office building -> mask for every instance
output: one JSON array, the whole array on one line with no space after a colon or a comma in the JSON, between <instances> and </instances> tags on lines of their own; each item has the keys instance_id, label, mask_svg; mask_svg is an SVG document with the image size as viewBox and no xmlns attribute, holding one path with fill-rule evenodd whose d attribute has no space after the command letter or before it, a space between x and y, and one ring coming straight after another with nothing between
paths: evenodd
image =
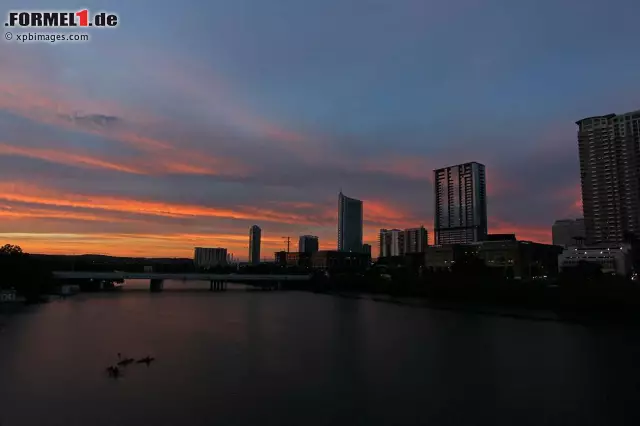
<instances>
[{"instance_id":1,"label":"office building","mask_svg":"<svg viewBox=\"0 0 640 426\"><path fill-rule=\"evenodd\" d=\"M311 267L311 257L313 253L309 252L292 252L280 251L275 253L275 263L281 266L288 266L307 267Z\"/></svg>"},{"instance_id":2,"label":"office building","mask_svg":"<svg viewBox=\"0 0 640 426\"><path fill-rule=\"evenodd\" d=\"M227 264L227 248L208 248L196 247L194 250L194 263L196 267L201 268L208 268L225 265Z\"/></svg>"},{"instance_id":3,"label":"office building","mask_svg":"<svg viewBox=\"0 0 640 426\"><path fill-rule=\"evenodd\" d=\"M363 248L362 252L370 257L371 257L372 250L372 246L369 244L363 244Z\"/></svg>"},{"instance_id":4,"label":"office building","mask_svg":"<svg viewBox=\"0 0 640 426\"><path fill-rule=\"evenodd\" d=\"M404 253L407 254L420 253L424 253L428 244L428 231L422 226L418 228L413 228L405 229L404 234Z\"/></svg>"},{"instance_id":5,"label":"office building","mask_svg":"<svg viewBox=\"0 0 640 426\"><path fill-rule=\"evenodd\" d=\"M338 251L351 252L361 252L363 247L363 204L361 200L350 198L340 192L339 197L338 228Z\"/></svg>"},{"instance_id":6,"label":"office building","mask_svg":"<svg viewBox=\"0 0 640 426\"><path fill-rule=\"evenodd\" d=\"M299 252L304 253L311 253L315 252L319 250L319 240L317 236L305 235L299 237Z\"/></svg>"},{"instance_id":7,"label":"office building","mask_svg":"<svg viewBox=\"0 0 640 426\"><path fill-rule=\"evenodd\" d=\"M640 165L640 110L620 115L612 114L587 118L577 121L583 208L587 245L619 243L626 239L627 233L640 237L639 219L640 211L640 181L637 176Z\"/></svg>"},{"instance_id":8,"label":"office building","mask_svg":"<svg viewBox=\"0 0 640 426\"><path fill-rule=\"evenodd\" d=\"M381 229L379 236L379 257L395 257L404 255L405 243L405 232L398 229L386 230L388 229Z\"/></svg>"},{"instance_id":9,"label":"office building","mask_svg":"<svg viewBox=\"0 0 640 426\"><path fill-rule=\"evenodd\" d=\"M440 169L434 171L434 180L435 208L434 217L435 221L434 232L435 245L467 243L483 241L487 234L487 211L486 188L485 166L476 162L462 164Z\"/></svg>"},{"instance_id":10,"label":"office building","mask_svg":"<svg viewBox=\"0 0 640 426\"><path fill-rule=\"evenodd\" d=\"M249 237L249 264L254 265L260 264L260 255L261 233L261 229L258 225L254 225L250 228Z\"/></svg>"},{"instance_id":11,"label":"office building","mask_svg":"<svg viewBox=\"0 0 640 426\"><path fill-rule=\"evenodd\" d=\"M574 247L565 248L563 252L558 257L558 265L561 272L566 268L575 267L584 262L596 264L600 266L603 273L610 273L623 276L629 275L632 270L632 256L630 246L623 244L616 246L603 246L599 247L591 246L587 248L581 247L580 248Z\"/></svg>"},{"instance_id":12,"label":"office building","mask_svg":"<svg viewBox=\"0 0 640 426\"><path fill-rule=\"evenodd\" d=\"M319 251L312 254L310 262L312 268L321 269L362 269L370 266L370 256L364 253L356 252L334 251Z\"/></svg>"},{"instance_id":13,"label":"office building","mask_svg":"<svg viewBox=\"0 0 640 426\"><path fill-rule=\"evenodd\" d=\"M463 244L458 244L435 246L428 247L426 253L426 267L431 270L447 270L452 268L457 262L462 261L470 256L476 257L494 272L506 278L518 280L529 280L549 277L557 275L559 258L562 248L556 246L512 239L506 239Z\"/></svg>"},{"instance_id":14,"label":"office building","mask_svg":"<svg viewBox=\"0 0 640 426\"><path fill-rule=\"evenodd\" d=\"M552 243L558 246L565 247L582 246L585 239L585 230L584 219L565 219L561 220L557 220L552 227Z\"/></svg>"}]
</instances>

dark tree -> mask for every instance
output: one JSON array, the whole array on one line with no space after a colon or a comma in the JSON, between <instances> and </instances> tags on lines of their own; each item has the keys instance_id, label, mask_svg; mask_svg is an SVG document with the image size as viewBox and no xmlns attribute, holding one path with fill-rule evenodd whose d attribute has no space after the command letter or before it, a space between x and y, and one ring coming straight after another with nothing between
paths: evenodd
<instances>
[{"instance_id":1,"label":"dark tree","mask_svg":"<svg viewBox=\"0 0 640 426\"><path fill-rule=\"evenodd\" d=\"M24 253L23 252L20 246L16 245L8 244L3 245L5 246L0 247L0 254L5 255L21 255Z\"/></svg>"}]
</instances>

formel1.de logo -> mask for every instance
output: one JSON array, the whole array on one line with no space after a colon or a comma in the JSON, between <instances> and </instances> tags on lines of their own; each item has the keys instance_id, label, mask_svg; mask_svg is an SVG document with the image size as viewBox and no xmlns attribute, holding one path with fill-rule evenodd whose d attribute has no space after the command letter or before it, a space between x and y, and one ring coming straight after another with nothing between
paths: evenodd
<instances>
[{"instance_id":1,"label":"formel1.de logo","mask_svg":"<svg viewBox=\"0 0 640 426\"><path fill-rule=\"evenodd\" d=\"M38 28L42 27L53 28L84 27L104 27L109 28L116 27L119 21L118 16L112 13L101 12L91 15L88 9L77 11L9 11L4 27L19 27Z\"/></svg>"}]
</instances>

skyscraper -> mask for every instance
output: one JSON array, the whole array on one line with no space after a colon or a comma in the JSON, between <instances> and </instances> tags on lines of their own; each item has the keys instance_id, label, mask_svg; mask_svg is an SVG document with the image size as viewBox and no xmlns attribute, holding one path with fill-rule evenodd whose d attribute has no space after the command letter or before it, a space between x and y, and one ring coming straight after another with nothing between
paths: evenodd
<instances>
[{"instance_id":1,"label":"skyscraper","mask_svg":"<svg viewBox=\"0 0 640 426\"><path fill-rule=\"evenodd\" d=\"M340 191L339 198L338 227L338 251L362 252L363 248L363 204L361 200L350 198L344 195Z\"/></svg>"},{"instance_id":2,"label":"skyscraper","mask_svg":"<svg viewBox=\"0 0 640 426\"><path fill-rule=\"evenodd\" d=\"M640 237L639 219L640 209L640 182L638 178L640 163L640 110L620 115L612 114L587 118L577 121L583 207L587 244L616 243L624 241L627 233Z\"/></svg>"},{"instance_id":3,"label":"skyscraper","mask_svg":"<svg viewBox=\"0 0 640 426\"><path fill-rule=\"evenodd\" d=\"M411 228L404 231L405 235L404 238L404 254L417 253L422 253L426 252L426 248L428 245L428 233L426 229L422 226L418 228Z\"/></svg>"},{"instance_id":4,"label":"skyscraper","mask_svg":"<svg viewBox=\"0 0 640 426\"><path fill-rule=\"evenodd\" d=\"M580 245L585 238L585 234L584 219L564 219L555 221L552 227L552 244L565 247Z\"/></svg>"},{"instance_id":5,"label":"skyscraper","mask_svg":"<svg viewBox=\"0 0 640 426\"><path fill-rule=\"evenodd\" d=\"M254 225L250 228L249 237L249 264L256 265L260 264L260 255L261 233L261 229L258 225Z\"/></svg>"},{"instance_id":6,"label":"skyscraper","mask_svg":"<svg viewBox=\"0 0 640 426\"><path fill-rule=\"evenodd\" d=\"M434 217L435 224L434 228L435 240L435 245L466 243L485 240L487 233L487 214L485 166L476 162L462 164L440 169L434 171L435 212Z\"/></svg>"},{"instance_id":7,"label":"skyscraper","mask_svg":"<svg viewBox=\"0 0 640 426\"><path fill-rule=\"evenodd\" d=\"M317 236L305 235L299 237L299 253L311 253L319 251L319 240Z\"/></svg>"},{"instance_id":8,"label":"skyscraper","mask_svg":"<svg viewBox=\"0 0 640 426\"><path fill-rule=\"evenodd\" d=\"M399 229L381 229L379 236L379 257L391 257L404 255L405 251L405 232Z\"/></svg>"}]
</instances>

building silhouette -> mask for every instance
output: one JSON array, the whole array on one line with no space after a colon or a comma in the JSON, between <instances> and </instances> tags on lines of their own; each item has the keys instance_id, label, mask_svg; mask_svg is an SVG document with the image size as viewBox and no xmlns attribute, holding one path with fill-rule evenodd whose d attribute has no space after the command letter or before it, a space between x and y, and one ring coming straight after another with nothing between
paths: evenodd
<instances>
[{"instance_id":1,"label":"building silhouette","mask_svg":"<svg viewBox=\"0 0 640 426\"><path fill-rule=\"evenodd\" d=\"M397 229L381 229L379 236L379 257L388 257L403 256L408 254L425 253L428 242L428 237L427 230L422 226L417 228L411 228L403 230Z\"/></svg>"},{"instance_id":2,"label":"building silhouette","mask_svg":"<svg viewBox=\"0 0 640 426\"><path fill-rule=\"evenodd\" d=\"M379 257L388 257L403 256L405 252L405 232L399 229L381 229L379 236Z\"/></svg>"},{"instance_id":3,"label":"building silhouette","mask_svg":"<svg viewBox=\"0 0 640 426\"><path fill-rule=\"evenodd\" d=\"M208 268L227 264L227 248L208 248L196 247L194 250L194 263L196 267Z\"/></svg>"},{"instance_id":4,"label":"building silhouette","mask_svg":"<svg viewBox=\"0 0 640 426\"><path fill-rule=\"evenodd\" d=\"M638 177L640 165L640 110L620 115L611 114L586 118L576 122L580 161L583 208L587 244L612 243L621 243L629 235L640 237L639 219L640 209L640 181Z\"/></svg>"},{"instance_id":5,"label":"building silhouette","mask_svg":"<svg viewBox=\"0 0 640 426\"><path fill-rule=\"evenodd\" d=\"M338 251L355 252L360 253L363 249L363 201L345 196L341 191L339 195L338 228Z\"/></svg>"},{"instance_id":6,"label":"building silhouette","mask_svg":"<svg viewBox=\"0 0 640 426\"><path fill-rule=\"evenodd\" d=\"M555 221L552 227L552 241L553 245L561 246L563 247L580 246L585 239L585 230L584 219L564 219Z\"/></svg>"},{"instance_id":7,"label":"building silhouette","mask_svg":"<svg viewBox=\"0 0 640 426\"><path fill-rule=\"evenodd\" d=\"M317 236L308 235L304 235L299 237L299 252L304 253L311 253L319 251L319 240Z\"/></svg>"},{"instance_id":8,"label":"building silhouette","mask_svg":"<svg viewBox=\"0 0 640 426\"><path fill-rule=\"evenodd\" d=\"M434 170L434 191L435 197L434 232L436 245L466 243L482 241L487 237L487 211L486 188L485 166L476 161L440 169Z\"/></svg>"},{"instance_id":9,"label":"building silhouette","mask_svg":"<svg viewBox=\"0 0 640 426\"><path fill-rule=\"evenodd\" d=\"M261 229L258 225L254 225L250 228L249 235L249 264L254 265L260 264L260 255L261 233Z\"/></svg>"},{"instance_id":10,"label":"building silhouette","mask_svg":"<svg viewBox=\"0 0 640 426\"><path fill-rule=\"evenodd\" d=\"M428 245L428 232L424 226L420 226L422 227L405 229L404 234L404 253L407 254L418 253L422 253L426 252L426 248Z\"/></svg>"}]
</instances>

